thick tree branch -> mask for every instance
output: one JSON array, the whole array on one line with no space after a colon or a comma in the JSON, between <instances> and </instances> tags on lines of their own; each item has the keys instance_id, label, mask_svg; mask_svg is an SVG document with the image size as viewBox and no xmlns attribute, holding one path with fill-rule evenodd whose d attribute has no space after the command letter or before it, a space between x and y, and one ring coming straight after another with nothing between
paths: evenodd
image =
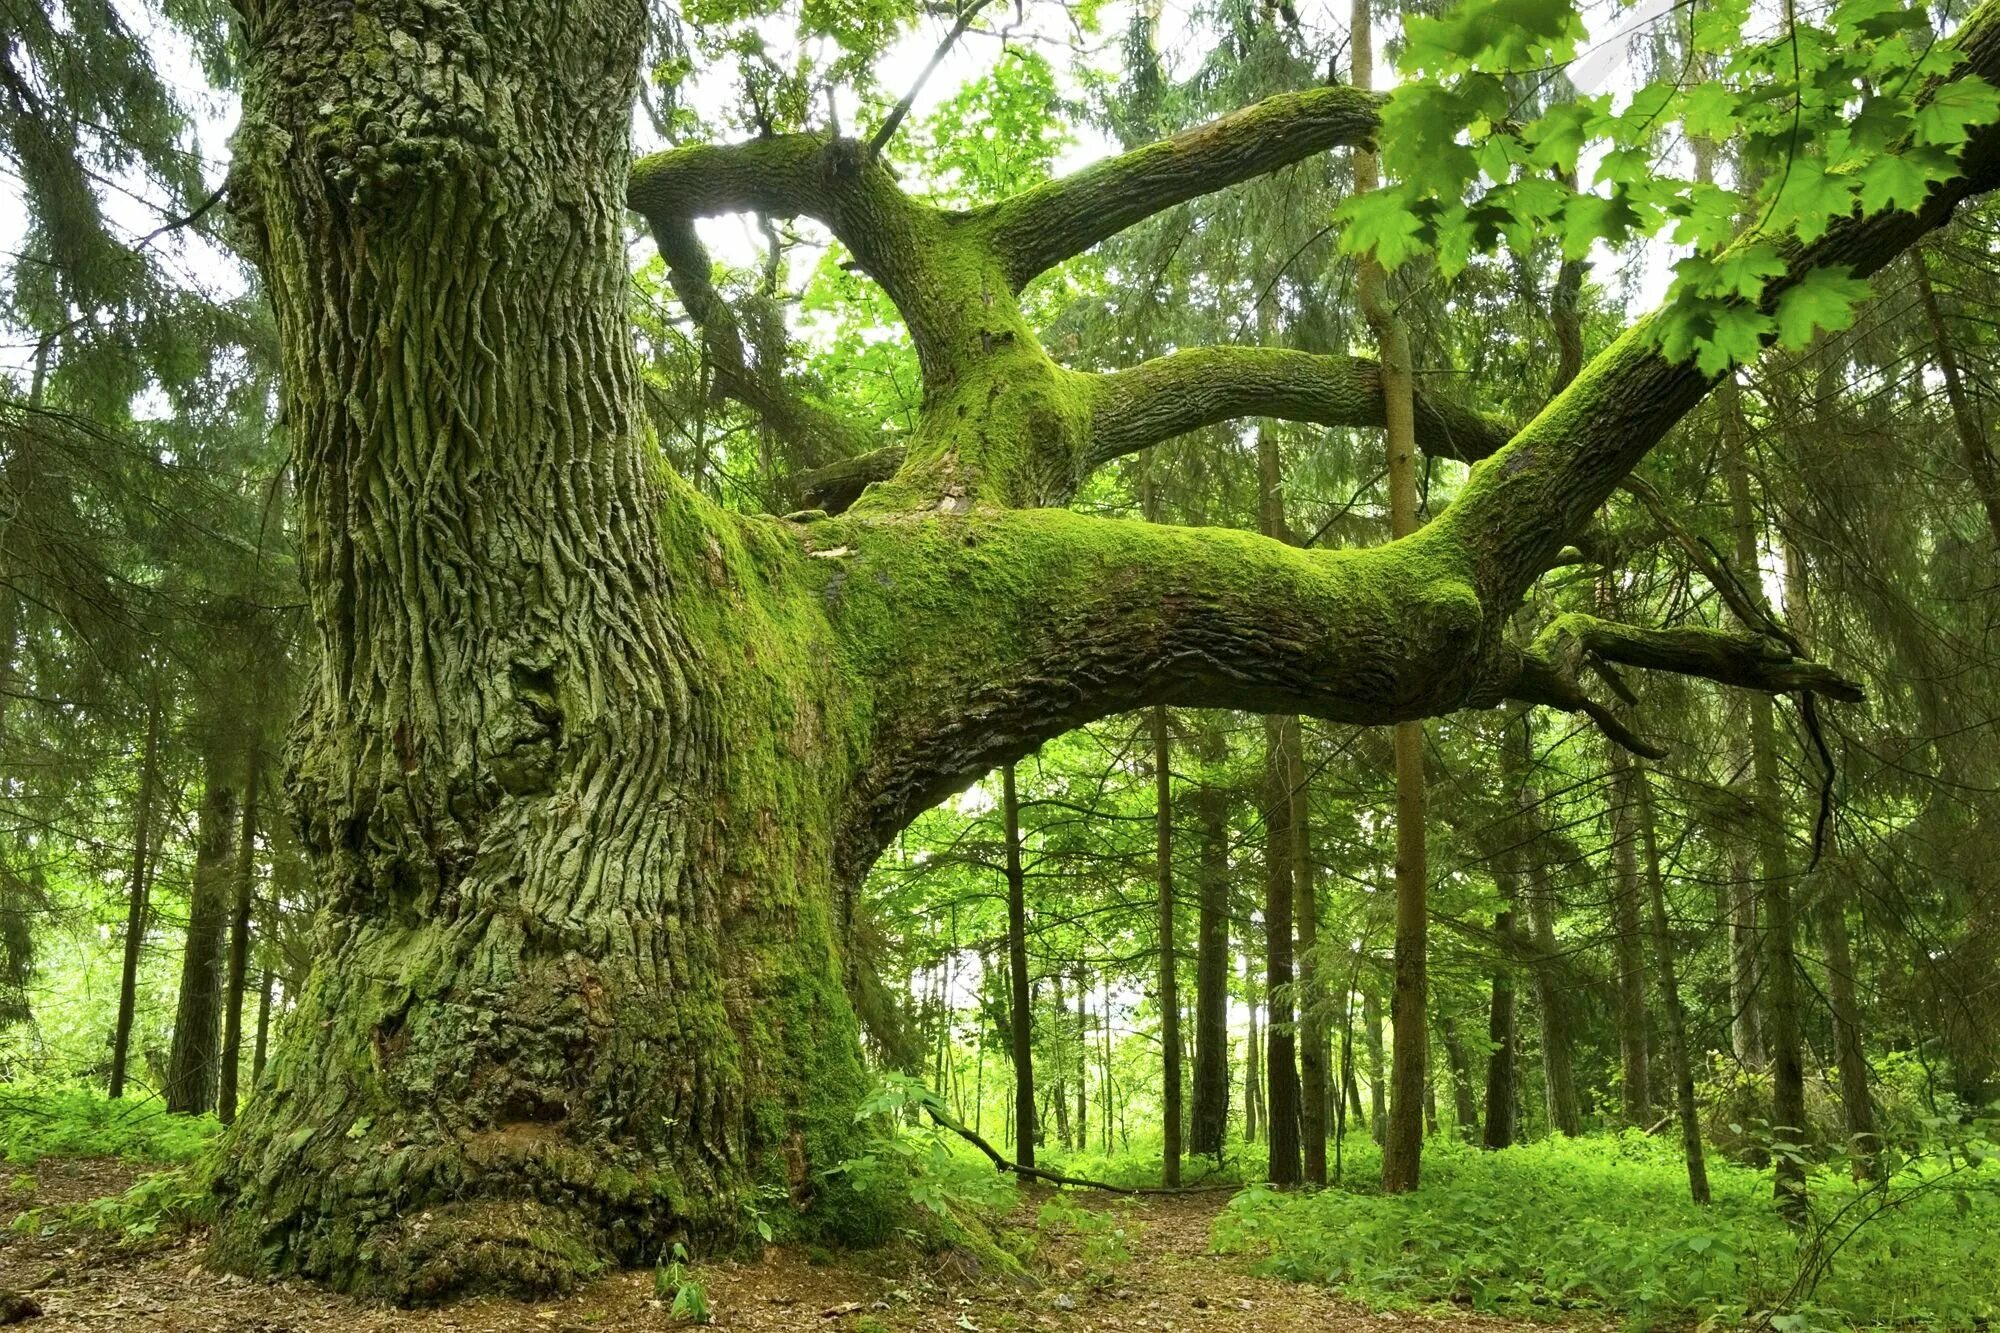
<instances>
[{"instance_id":1,"label":"thick tree branch","mask_svg":"<svg viewBox=\"0 0 2000 1333\"><path fill-rule=\"evenodd\" d=\"M1190 431L1237 417L1264 416L1336 427L1382 427L1385 414L1378 363L1365 358L1318 355L1286 349L1255 347L1208 347L1175 352L1099 378L1093 386L1094 409L1087 468ZM1474 462L1495 452L1511 437L1512 428L1456 404L1419 394L1416 401L1417 442L1430 455Z\"/></svg>"},{"instance_id":2,"label":"thick tree branch","mask_svg":"<svg viewBox=\"0 0 2000 1333\"><path fill-rule=\"evenodd\" d=\"M894 478L908 453L904 445L894 444L871 450L801 473L795 479L793 488L803 508L838 514L851 507L868 485Z\"/></svg>"},{"instance_id":3,"label":"thick tree branch","mask_svg":"<svg viewBox=\"0 0 2000 1333\"><path fill-rule=\"evenodd\" d=\"M862 863L905 822L976 776L1061 732L1109 714L1154 704L1236 708L1371 723L1434 715L1464 706L1494 674L1477 656L1484 628L1469 569L1456 565L1454 547L1421 534L1402 543L1359 550L1304 550L1250 533L1102 519L1056 510L979 510L963 516L853 514L804 526L847 657L842 673L871 689L872 739L851 818L853 854Z\"/></svg>"},{"instance_id":4,"label":"thick tree branch","mask_svg":"<svg viewBox=\"0 0 2000 1333\"><path fill-rule=\"evenodd\" d=\"M1170 207L1268 173L1330 149L1367 141L1378 125L1380 97L1349 87L1325 87L1273 96L1217 120L1039 186L975 214L1001 253L1010 284L1016 291L1041 272Z\"/></svg>"},{"instance_id":5,"label":"thick tree branch","mask_svg":"<svg viewBox=\"0 0 2000 1333\"><path fill-rule=\"evenodd\" d=\"M862 142L820 134L793 134L732 144L675 148L644 157L634 164L627 190L627 205L647 219L657 236L677 222L737 212L756 212L775 217L809 217L824 223L896 303L919 346L936 363L942 352L935 344L952 336L950 310L963 302L964 292L937 280L951 249L966 249L967 241L955 238L955 218L905 194L887 167Z\"/></svg>"}]
</instances>

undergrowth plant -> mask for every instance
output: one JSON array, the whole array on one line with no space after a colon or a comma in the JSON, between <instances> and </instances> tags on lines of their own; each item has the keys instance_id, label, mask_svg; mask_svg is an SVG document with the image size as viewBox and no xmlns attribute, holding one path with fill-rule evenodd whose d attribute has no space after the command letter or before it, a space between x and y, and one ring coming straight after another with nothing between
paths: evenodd
<instances>
[{"instance_id":1,"label":"undergrowth plant","mask_svg":"<svg viewBox=\"0 0 2000 1333\"><path fill-rule=\"evenodd\" d=\"M1287 1194L1257 1185L1238 1196L1217 1223L1218 1248L1260 1256L1265 1270L1292 1279L1341 1286L1359 1299L1390 1308L1447 1302L1517 1317L1573 1310L1619 1314L1639 1324L1749 1321L1784 1331L1876 1326L1971 1327L2000 1315L2000 1172L1972 1140L1904 1164L1884 1182L1854 1181L1844 1162L1821 1164L1812 1178L1813 1215L1799 1231L1787 1227L1772 1208L1770 1174L1721 1161L1709 1165L1715 1202L1705 1209L1688 1200L1682 1164L1672 1146L1631 1131L1621 1136L1547 1140L1495 1154L1433 1140L1420 1191L1394 1196L1341 1190Z\"/></svg>"},{"instance_id":2,"label":"undergrowth plant","mask_svg":"<svg viewBox=\"0 0 2000 1333\"><path fill-rule=\"evenodd\" d=\"M74 1088L25 1088L0 1091L0 1158L26 1166L46 1156L81 1157L112 1157L156 1163L180 1163L195 1160L221 1129L213 1116L170 1115L159 1100L110 1100L98 1093Z\"/></svg>"}]
</instances>

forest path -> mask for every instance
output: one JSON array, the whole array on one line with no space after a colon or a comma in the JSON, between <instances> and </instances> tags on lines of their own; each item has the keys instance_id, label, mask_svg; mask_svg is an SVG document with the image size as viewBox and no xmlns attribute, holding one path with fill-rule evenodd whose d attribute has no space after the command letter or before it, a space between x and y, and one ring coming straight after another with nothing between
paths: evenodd
<instances>
[{"instance_id":1,"label":"forest path","mask_svg":"<svg viewBox=\"0 0 2000 1333\"><path fill-rule=\"evenodd\" d=\"M774 1248L757 1261L702 1264L697 1269L713 1309L712 1329L750 1333L824 1329L829 1333L1078 1333L1088 1330L1182 1333L1219 1329L1352 1333L1502 1333L1542 1327L1467 1316L1371 1314L1333 1292L1252 1275L1242 1259L1209 1253L1210 1228L1228 1193L1138 1199L1071 1195L1095 1220L1054 1230L1037 1252L1035 1286L974 1274L959 1257L886 1250L815 1265L797 1248ZM650 1271L614 1273L559 1301L474 1300L440 1310L403 1310L350 1300L304 1284L252 1282L209 1272L200 1265L200 1237L145 1254L120 1253L79 1234L25 1235L0 1228L0 1290L27 1291L44 1312L18 1326L36 1333L70 1330L170 1333L495 1333L504 1329L547 1333L687 1329L655 1298ZM17 1175L0 1208L0 1226L25 1206L80 1202L124 1188L135 1172L122 1162L48 1159ZM1031 1226L1050 1192L1025 1189L1018 1225ZM1113 1228L1122 1231L1125 1256L1106 1256L1103 1247Z\"/></svg>"}]
</instances>

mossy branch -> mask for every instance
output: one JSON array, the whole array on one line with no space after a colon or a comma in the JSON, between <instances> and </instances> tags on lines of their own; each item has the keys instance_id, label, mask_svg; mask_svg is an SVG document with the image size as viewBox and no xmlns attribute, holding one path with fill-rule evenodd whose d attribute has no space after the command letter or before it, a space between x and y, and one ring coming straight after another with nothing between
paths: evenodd
<instances>
[{"instance_id":1,"label":"mossy branch","mask_svg":"<svg viewBox=\"0 0 2000 1333\"><path fill-rule=\"evenodd\" d=\"M1095 380L1093 424L1087 465L1093 467L1195 429L1240 417L1263 416L1335 427L1383 427L1386 419L1379 364L1367 358L1323 355L1269 347L1206 347L1178 351ZM1472 462L1492 454L1511 438L1512 428L1470 409L1420 393L1416 399L1417 442L1429 455Z\"/></svg>"},{"instance_id":2,"label":"mossy branch","mask_svg":"<svg viewBox=\"0 0 2000 1333\"><path fill-rule=\"evenodd\" d=\"M1705 678L1726 685L1769 693L1803 691L1854 704L1864 700L1862 688L1830 667L1803 657L1794 646L1755 632L1697 627L1656 629L1625 625L1582 612L1557 616L1520 655L1518 677L1508 690L1510 698L1587 714L1613 741L1652 760L1665 757L1665 750L1635 735L1610 708L1592 699L1580 681L1585 670L1593 671L1628 704L1633 698L1614 669L1620 665Z\"/></svg>"},{"instance_id":3,"label":"mossy branch","mask_svg":"<svg viewBox=\"0 0 2000 1333\"><path fill-rule=\"evenodd\" d=\"M1336 147L1350 146L1370 140L1379 122L1380 96L1354 88L1335 86L1275 95L1211 122L1100 163L997 203L975 216L991 236L1015 291L1048 269L1131 226L1176 205L1280 169Z\"/></svg>"},{"instance_id":4,"label":"mossy branch","mask_svg":"<svg viewBox=\"0 0 2000 1333\"><path fill-rule=\"evenodd\" d=\"M711 260L688 218L664 218L653 227L672 289L698 328L717 391L750 410L808 466L819 466L866 453L880 443L879 436L817 402L786 381L783 366L751 366L736 315L713 285Z\"/></svg>"}]
</instances>

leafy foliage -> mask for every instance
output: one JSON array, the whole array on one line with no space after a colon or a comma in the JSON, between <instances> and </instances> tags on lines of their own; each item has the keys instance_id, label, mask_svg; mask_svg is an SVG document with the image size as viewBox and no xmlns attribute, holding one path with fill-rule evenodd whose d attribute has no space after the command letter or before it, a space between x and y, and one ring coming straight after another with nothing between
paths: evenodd
<instances>
[{"instance_id":1,"label":"leafy foliage","mask_svg":"<svg viewBox=\"0 0 2000 1333\"><path fill-rule=\"evenodd\" d=\"M1988 1276L2000 1258L2000 1178L1991 1166L1935 1161L1908 1168L1886 1187L1863 1186L1830 1171L1815 1186L1822 1196L1806 1244L1771 1211L1765 1177L1733 1165L1715 1173L1715 1204L1705 1209L1688 1201L1679 1156L1661 1142L1635 1133L1617 1137L1544 1141L1497 1154L1440 1145L1428 1155L1425 1186L1414 1195L1394 1196L1338 1191L1290 1196L1254 1187L1238 1198L1218 1226L1219 1245L1260 1256L1267 1269L1299 1280L1340 1284L1369 1300L1400 1306L1445 1300L1488 1312L1532 1315L1556 1309L1621 1313L1648 1324L1756 1319L1773 1313L1797 1328L1916 1324L1961 1327L1989 1320L2000 1307ZM1839 1250L1822 1273L1802 1270L1822 1247Z\"/></svg>"},{"instance_id":2,"label":"leafy foliage","mask_svg":"<svg viewBox=\"0 0 2000 1333\"><path fill-rule=\"evenodd\" d=\"M24 1088L17 1085L0 1090L0 1141L9 1162L28 1165L46 1156L77 1157L114 1157L154 1163L184 1163L194 1161L208 1146L220 1127L211 1116L169 1115L158 1102L112 1101L95 1092L63 1087Z\"/></svg>"}]
</instances>

